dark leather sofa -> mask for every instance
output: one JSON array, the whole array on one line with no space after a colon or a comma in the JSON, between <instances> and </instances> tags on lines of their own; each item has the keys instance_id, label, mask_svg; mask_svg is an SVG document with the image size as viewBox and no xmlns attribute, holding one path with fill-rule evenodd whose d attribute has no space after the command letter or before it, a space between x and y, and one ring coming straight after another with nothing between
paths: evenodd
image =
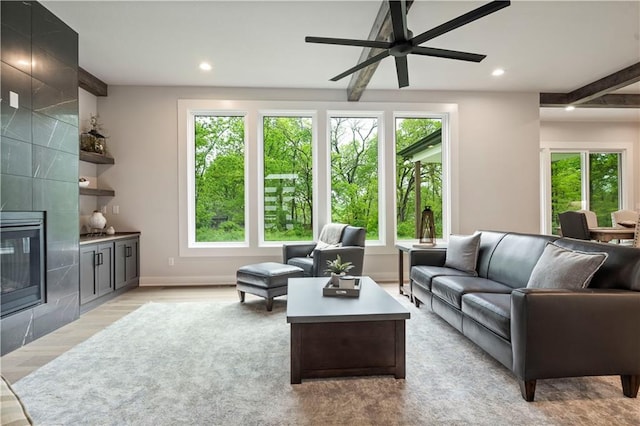
<instances>
[{"instance_id":1,"label":"dark leather sofa","mask_svg":"<svg viewBox=\"0 0 640 426\"><path fill-rule=\"evenodd\" d=\"M482 231L477 266L477 277L445 266L446 250L410 251L410 286L416 306L425 305L517 375L523 398L529 402L534 400L536 380L564 377L620 375L624 396L636 398L640 382L640 249L551 236ZM587 252L607 252L609 257L592 278L588 288L574 290L526 288L530 274L549 241L561 247Z\"/></svg>"}]
</instances>

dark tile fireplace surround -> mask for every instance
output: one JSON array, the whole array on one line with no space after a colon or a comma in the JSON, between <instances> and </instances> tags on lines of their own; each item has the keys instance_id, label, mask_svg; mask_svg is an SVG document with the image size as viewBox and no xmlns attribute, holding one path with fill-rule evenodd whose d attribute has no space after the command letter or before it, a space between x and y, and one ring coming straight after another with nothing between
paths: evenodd
<instances>
[{"instance_id":1,"label":"dark tile fireplace surround","mask_svg":"<svg viewBox=\"0 0 640 426\"><path fill-rule=\"evenodd\" d=\"M3 218L21 212L31 216L42 216L44 236L42 299L6 315L2 312L0 321L1 351L3 355L78 318L79 304L78 166L78 34L37 2L1 1L1 63L0 199L0 208ZM27 242L28 250L18 242L19 250L32 252L32 244ZM1 266L12 268L19 267L17 259L14 264ZM8 253L16 248L4 250Z\"/></svg>"}]
</instances>

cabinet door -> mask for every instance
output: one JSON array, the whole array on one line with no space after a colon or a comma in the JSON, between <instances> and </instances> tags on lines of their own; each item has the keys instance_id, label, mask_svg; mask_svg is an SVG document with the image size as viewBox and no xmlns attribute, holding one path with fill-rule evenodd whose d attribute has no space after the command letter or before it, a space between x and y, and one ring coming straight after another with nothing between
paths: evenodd
<instances>
[{"instance_id":1,"label":"cabinet door","mask_svg":"<svg viewBox=\"0 0 640 426\"><path fill-rule=\"evenodd\" d=\"M98 260L96 265L97 275L97 291L99 297L113 291L114 289L113 264L113 243L109 243L107 244L102 244L98 245Z\"/></svg>"},{"instance_id":2,"label":"cabinet door","mask_svg":"<svg viewBox=\"0 0 640 426\"><path fill-rule=\"evenodd\" d=\"M136 282L139 275L139 259L138 255L139 239L137 238L123 240L115 242L115 288L117 289Z\"/></svg>"},{"instance_id":3,"label":"cabinet door","mask_svg":"<svg viewBox=\"0 0 640 426\"><path fill-rule=\"evenodd\" d=\"M136 279L139 275L138 267L139 263L138 249L139 239L134 239L128 240L127 245L127 252L125 253L126 261L126 278L128 282Z\"/></svg>"},{"instance_id":4,"label":"cabinet door","mask_svg":"<svg viewBox=\"0 0 640 426\"><path fill-rule=\"evenodd\" d=\"M97 249L97 245L88 245L86 246L81 246L80 251L80 304L86 303L98 297L96 285L96 272L95 265L97 258L96 254Z\"/></svg>"},{"instance_id":5,"label":"cabinet door","mask_svg":"<svg viewBox=\"0 0 640 426\"><path fill-rule=\"evenodd\" d=\"M127 282L126 271L126 260L127 244L126 240L120 240L115 242L115 288L118 289L122 287L126 286Z\"/></svg>"}]
</instances>

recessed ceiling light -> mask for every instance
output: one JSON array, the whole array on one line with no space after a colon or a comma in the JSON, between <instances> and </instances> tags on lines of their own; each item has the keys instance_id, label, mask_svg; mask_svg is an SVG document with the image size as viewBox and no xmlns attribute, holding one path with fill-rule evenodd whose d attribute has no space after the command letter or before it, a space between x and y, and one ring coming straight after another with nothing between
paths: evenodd
<instances>
[{"instance_id":1,"label":"recessed ceiling light","mask_svg":"<svg viewBox=\"0 0 640 426\"><path fill-rule=\"evenodd\" d=\"M504 74L505 73L504 69L498 68L492 72L493 77L494 76L500 76Z\"/></svg>"},{"instance_id":2,"label":"recessed ceiling light","mask_svg":"<svg viewBox=\"0 0 640 426\"><path fill-rule=\"evenodd\" d=\"M200 62L199 68L204 71L209 71L213 68L212 67L209 63L203 62L201 64Z\"/></svg>"},{"instance_id":3,"label":"recessed ceiling light","mask_svg":"<svg viewBox=\"0 0 640 426\"><path fill-rule=\"evenodd\" d=\"M571 105L568 106L564 109L567 111L571 111L575 110L575 106Z\"/></svg>"}]
</instances>

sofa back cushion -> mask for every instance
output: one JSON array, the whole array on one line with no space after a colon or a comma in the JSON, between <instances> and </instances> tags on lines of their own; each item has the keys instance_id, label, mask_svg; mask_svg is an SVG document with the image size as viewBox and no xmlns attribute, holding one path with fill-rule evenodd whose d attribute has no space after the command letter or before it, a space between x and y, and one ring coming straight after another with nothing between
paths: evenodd
<instances>
[{"instance_id":1,"label":"sofa back cushion","mask_svg":"<svg viewBox=\"0 0 640 426\"><path fill-rule=\"evenodd\" d=\"M589 288L618 289L622 289L640 291L640 249L629 247L621 246L617 244L606 244L562 238L554 242L558 246L585 252L606 252L608 256L604 263L594 275L589 284Z\"/></svg>"},{"instance_id":2,"label":"sofa back cushion","mask_svg":"<svg viewBox=\"0 0 640 426\"><path fill-rule=\"evenodd\" d=\"M545 248L548 242L557 240L558 237L543 235L522 234L516 233L509 233L500 240L492 253L488 267L487 278L496 281L514 288L522 288L526 287L533 269L537 263Z\"/></svg>"},{"instance_id":3,"label":"sofa back cushion","mask_svg":"<svg viewBox=\"0 0 640 426\"><path fill-rule=\"evenodd\" d=\"M478 277L487 278L490 260L497 245L504 236L508 234L504 232L490 231L481 231L481 237L478 255L477 267Z\"/></svg>"},{"instance_id":4,"label":"sofa back cushion","mask_svg":"<svg viewBox=\"0 0 640 426\"><path fill-rule=\"evenodd\" d=\"M366 231L363 227L346 226L343 231L341 239L342 246L356 246L365 247Z\"/></svg>"}]
</instances>

